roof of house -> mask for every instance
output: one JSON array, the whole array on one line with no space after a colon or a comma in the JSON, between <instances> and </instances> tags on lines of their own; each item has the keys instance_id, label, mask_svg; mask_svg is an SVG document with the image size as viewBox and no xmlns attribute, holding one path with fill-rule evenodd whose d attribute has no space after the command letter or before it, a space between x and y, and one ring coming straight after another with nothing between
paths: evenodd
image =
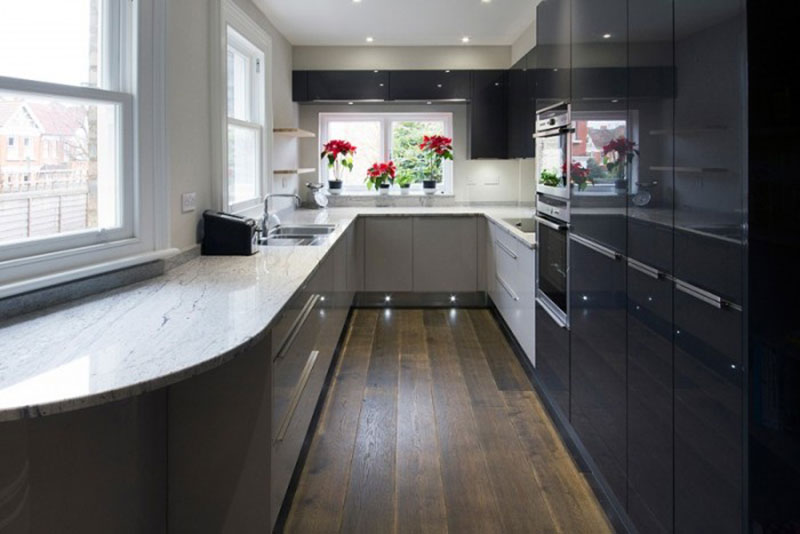
<instances>
[{"instance_id":1,"label":"roof of house","mask_svg":"<svg viewBox=\"0 0 800 534\"><path fill-rule=\"evenodd\" d=\"M0 129L22 108L26 108L38 124L43 135L72 136L84 124L87 114L86 108L79 106L65 106L57 102L26 102L22 100L0 100Z\"/></svg>"},{"instance_id":2,"label":"roof of house","mask_svg":"<svg viewBox=\"0 0 800 534\"><path fill-rule=\"evenodd\" d=\"M598 150L602 150L604 146L608 145L613 140L626 135L626 126L619 126L613 129L605 128L588 128L588 135L594 145Z\"/></svg>"}]
</instances>

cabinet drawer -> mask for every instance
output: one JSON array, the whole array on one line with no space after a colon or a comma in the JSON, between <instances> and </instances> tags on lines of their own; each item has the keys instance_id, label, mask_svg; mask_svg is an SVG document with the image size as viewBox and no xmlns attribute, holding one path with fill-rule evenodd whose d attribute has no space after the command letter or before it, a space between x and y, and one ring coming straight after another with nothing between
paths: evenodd
<instances>
[{"instance_id":1,"label":"cabinet drawer","mask_svg":"<svg viewBox=\"0 0 800 534\"><path fill-rule=\"evenodd\" d=\"M494 279L489 281L490 296L520 345L533 364L534 360L535 338L535 252L527 247L493 223L490 228L490 259L494 261Z\"/></svg>"},{"instance_id":2,"label":"cabinet drawer","mask_svg":"<svg viewBox=\"0 0 800 534\"><path fill-rule=\"evenodd\" d=\"M296 324L299 318L301 313L309 302L312 296L309 292L307 286L304 285L285 307L281 310L276 321L271 329L272 345L272 355L277 354L285 344L288 336L290 332Z\"/></svg>"},{"instance_id":3,"label":"cabinet drawer","mask_svg":"<svg viewBox=\"0 0 800 534\"><path fill-rule=\"evenodd\" d=\"M295 324L283 346L276 353L273 361L272 394L272 434L274 440L279 432L284 420L291 415L292 404L296 401L298 391L304 386L303 382L308 377L304 375L309 357L312 352L319 349L317 341L321 326L321 316L318 309L321 304L321 298L319 294L312 294L300 315L296 319Z\"/></svg>"},{"instance_id":4,"label":"cabinet drawer","mask_svg":"<svg viewBox=\"0 0 800 534\"><path fill-rule=\"evenodd\" d=\"M314 350L302 355L303 370L285 417L281 420L273 421L275 432L272 444L271 475L272 485L271 506L272 524L274 525L300 454L323 387L332 356L317 350Z\"/></svg>"}]
</instances>

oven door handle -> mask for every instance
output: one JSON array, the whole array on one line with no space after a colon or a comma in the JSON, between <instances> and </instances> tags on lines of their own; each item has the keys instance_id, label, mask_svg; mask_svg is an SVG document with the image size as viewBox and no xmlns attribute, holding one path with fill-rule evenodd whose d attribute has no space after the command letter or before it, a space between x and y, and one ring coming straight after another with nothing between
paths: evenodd
<instances>
[{"instance_id":1,"label":"oven door handle","mask_svg":"<svg viewBox=\"0 0 800 534\"><path fill-rule=\"evenodd\" d=\"M541 306L541 307L559 327L563 329L567 329L568 325L564 320L560 317L550 308L550 304L540 297L536 297L535 302Z\"/></svg>"},{"instance_id":2,"label":"oven door handle","mask_svg":"<svg viewBox=\"0 0 800 534\"><path fill-rule=\"evenodd\" d=\"M537 139L555 137L569 134L574 133L574 129L570 127L562 127L562 128L550 130L546 130L541 132L534 133L532 138Z\"/></svg>"},{"instance_id":3,"label":"oven door handle","mask_svg":"<svg viewBox=\"0 0 800 534\"><path fill-rule=\"evenodd\" d=\"M546 219L536 215L535 219L538 223L557 231L562 231L568 229L568 225L564 224L559 224Z\"/></svg>"}]
</instances>

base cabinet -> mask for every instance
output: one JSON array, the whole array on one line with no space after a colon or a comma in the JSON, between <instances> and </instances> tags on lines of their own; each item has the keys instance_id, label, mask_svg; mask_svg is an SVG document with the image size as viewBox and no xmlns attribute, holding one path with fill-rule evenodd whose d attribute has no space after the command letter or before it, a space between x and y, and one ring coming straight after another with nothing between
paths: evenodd
<instances>
[{"instance_id":1,"label":"base cabinet","mask_svg":"<svg viewBox=\"0 0 800 534\"><path fill-rule=\"evenodd\" d=\"M602 474L620 501L625 502L627 491L626 468L626 398L626 266L621 257L609 252L603 254L597 250L598 245L587 246L588 240L577 242L574 235L570 241L570 299L571 423Z\"/></svg>"},{"instance_id":2,"label":"base cabinet","mask_svg":"<svg viewBox=\"0 0 800 534\"><path fill-rule=\"evenodd\" d=\"M534 294L535 276L535 252L495 224L490 222L489 226L487 247L487 272L488 276L487 289L490 297L532 365L536 366L535 345L535 298Z\"/></svg>"},{"instance_id":3,"label":"base cabinet","mask_svg":"<svg viewBox=\"0 0 800 534\"><path fill-rule=\"evenodd\" d=\"M364 220L364 244L365 256L364 283L365 291L372 292L413 291L413 220L409 217L369 217Z\"/></svg>"},{"instance_id":4,"label":"base cabinet","mask_svg":"<svg viewBox=\"0 0 800 534\"><path fill-rule=\"evenodd\" d=\"M474 217L415 217L413 221L413 292L474 292L478 290L478 219Z\"/></svg>"},{"instance_id":5,"label":"base cabinet","mask_svg":"<svg viewBox=\"0 0 800 534\"><path fill-rule=\"evenodd\" d=\"M548 395L562 413L563 417L568 419L570 412L570 364L569 331L555 322L541 306L537 303L535 313L535 343L536 366L535 373Z\"/></svg>"},{"instance_id":6,"label":"base cabinet","mask_svg":"<svg viewBox=\"0 0 800 534\"><path fill-rule=\"evenodd\" d=\"M348 244L354 233L353 227L334 247L298 296L302 311L292 319L282 346L276 347L272 361L272 400L270 529L274 526L300 455L324 386L325 381L352 303L353 292L348 289Z\"/></svg>"},{"instance_id":7,"label":"base cabinet","mask_svg":"<svg viewBox=\"0 0 800 534\"><path fill-rule=\"evenodd\" d=\"M270 378L271 373L270 340L269 336L229 362L209 372L170 387L168 394L167 530L171 533L252 533L269 531L271 527L268 503L270 492L270 421L271 417Z\"/></svg>"}]
</instances>

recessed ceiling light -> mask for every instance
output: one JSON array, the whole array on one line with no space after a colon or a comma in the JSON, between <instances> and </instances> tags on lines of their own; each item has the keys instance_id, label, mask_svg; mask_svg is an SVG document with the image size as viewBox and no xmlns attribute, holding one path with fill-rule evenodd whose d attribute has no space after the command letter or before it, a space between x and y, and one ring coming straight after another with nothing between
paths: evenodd
<instances>
[{"instance_id":1,"label":"recessed ceiling light","mask_svg":"<svg viewBox=\"0 0 800 534\"><path fill-rule=\"evenodd\" d=\"M462 43L468 43L470 42L470 38L467 36L463 36L461 40Z\"/></svg>"},{"instance_id":2,"label":"recessed ceiling light","mask_svg":"<svg viewBox=\"0 0 800 534\"><path fill-rule=\"evenodd\" d=\"M613 36L609 33L607 33L603 35L603 38L605 39L609 39Z\"/></svg>"},{"instance_id":3,"label":"recessed ceiling light","mask_svg":"<svg viewBox=\"0 0 800 534\"><path fill-rule=\"evenodd\" d=\"M362 0L352 0L354 4L355 3L361 3Z\"/></svg>"},{"instance_id":4,"label":"recessed ceiling light","mask_svg":"<svg viewBox=\"0 0 800 534\"><path fill-rule=\"evenodd\" d=\"M366 37L366 42L370 43L374 42L374 38L370 36L368 37Z\"/></svg>"},{"instance_id":5,"label":"recessed ceiling light","mask_svg":"<svg viewBox=\"0 0 800 534\"><path fill-rule=\"evenodd\" d=\"M486 4L491 3L492 0L481 0L481 2Z\"/></svg>"}]
</instances>

